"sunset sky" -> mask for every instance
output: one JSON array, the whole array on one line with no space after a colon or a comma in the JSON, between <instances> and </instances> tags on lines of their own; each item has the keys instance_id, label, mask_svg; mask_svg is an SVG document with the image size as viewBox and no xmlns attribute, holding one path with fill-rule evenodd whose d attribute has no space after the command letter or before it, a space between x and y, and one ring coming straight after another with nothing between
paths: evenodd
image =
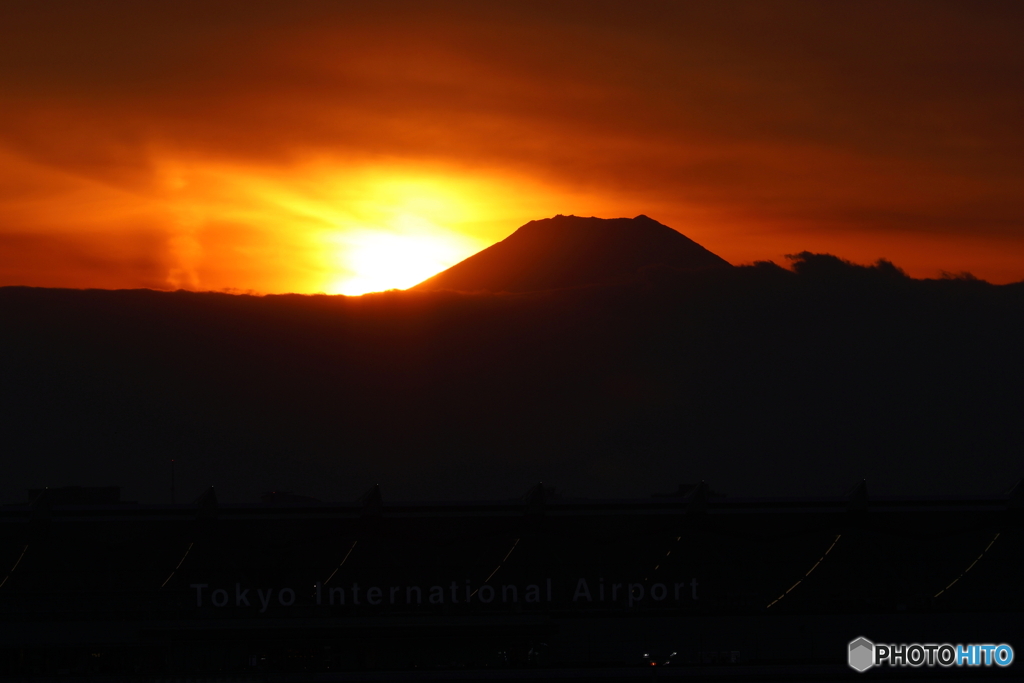
<instances>
[{"instance_id":1,"label":"sunset sky","mask_svg":"<svg viewBox=\"0 0 1024 683\"><path fill-rule=\"evenodd\" d=\"M289 292L358 293L411 286L509 234L527 221L559 214L611 217L646 215L670 225L736 265L804 250L828 252L862 263L885 257L919 278L964 271L1000 284L1024 278L1024 4L1017 2L448 2L5 2L0 3L0 285Z\"/></svg>"}]
</instances>

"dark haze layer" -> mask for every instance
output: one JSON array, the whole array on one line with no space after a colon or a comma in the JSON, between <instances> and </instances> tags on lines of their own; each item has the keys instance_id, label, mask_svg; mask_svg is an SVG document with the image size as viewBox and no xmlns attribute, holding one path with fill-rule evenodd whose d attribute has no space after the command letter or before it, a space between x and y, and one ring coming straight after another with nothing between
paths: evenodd
<instances>
[{"instance_id":1,"label":"dark haze layer","mask_svg":"<svg viewBox=\"0 0 1024 683\"><path fill-rule=\"evenodd\" d=\"M513 497L540 479L569 495L644 496L702 478L730 494L838 493L865 477L875 492L999 491L1021 476L1024 357L1024 284L996 286L973 280L912 281L888 263L859 268L829 256L802 254L793 273L771 264L690 272L654 266L619 284L521 295L396 292L355 298L1 288L0 366L4 453L1 501L21 500L27 487L122 483L127 498L169 500L169 459L177 459L179 501L213 483L221 500L256 500L262 491L281 489L325 499L351 499L375 482L389 499Z\"/></svg>"}]
</instances>

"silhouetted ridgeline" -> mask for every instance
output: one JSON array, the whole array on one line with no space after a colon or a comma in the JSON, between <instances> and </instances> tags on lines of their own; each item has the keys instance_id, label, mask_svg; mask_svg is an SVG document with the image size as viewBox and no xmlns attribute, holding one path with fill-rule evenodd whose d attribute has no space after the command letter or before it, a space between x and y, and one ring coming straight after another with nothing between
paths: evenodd
<instances>
[{"instance_id":1,"label":"silhouetted ridgeline","mask_svg":"<svg viewBox=\"0 0 1024 683\"><path fill-rule=\"evenodd\" d=\"M620 283L631 279L638 269L656 263L682 270L729 268L729 263L677 231L644 215L633 218L608 219L559 215L552 218L531 221L517 229L512 235L417 285L411 289L421 291L452 290L520 293L591 285Z\"/></svg>"},{"instance_id":2,"label":"silhouetted ridgeline","mask_svg":"<svg viewBox=\"0 0 1024 683\"><path fill-rule=\"evenodd\" d=\"M296 295L257 297L185 292L0 289L3 462L0 501L22 500L28 487L122 483L128 499L169 500L169 458L176 458L179 501L213 483L221 500L256 500L264 490L288 490L326 500L352 498L376 481L390 498L487 498L516 496L539 479L575 495L626 496L673 490L679 482L705 479L728 494L838 493L865 477L875 492L987 492L1009 487L1023 472L1024 284L997 286L974 280L911 280L889 264L858 268L830 256L801 254L792 272L771 264L691 272L651 266L620 284L513 295L394 292L356 298Z\"/></svg>"}]
</instances>

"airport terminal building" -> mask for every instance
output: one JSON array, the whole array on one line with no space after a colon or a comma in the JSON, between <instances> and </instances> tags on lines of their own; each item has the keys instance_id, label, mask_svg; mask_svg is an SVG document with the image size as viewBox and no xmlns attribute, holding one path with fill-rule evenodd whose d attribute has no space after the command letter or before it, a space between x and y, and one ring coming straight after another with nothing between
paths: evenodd
<instances>
[{"instance_id":1,"label":"airport terminal building","mask_svg":"<svg viewBox=\"0 0 1024 683\"><path fill-rule=\"evenodd\" d=\"M1006 643L1023 648L1024 486L997 497L916 499L872 497L863 483L843 498L760 499L720 496L704 484L680 487L676 494L633 500L563 500L541 484L513 502L389 503L376 487L356 503L325 503L274 492L252 505L219 504L212 488L190 504L158 505L121 502L118 489L49 489L30 492L26 503L0 506L0 677L217 677L228 680L430 679L501 679L529 673L532 681L598 674L629 680L650 675L758 680L814 675L819 681L858 676L846 664L847 644L861 636L882 642ZM1014 675L1021 665L1014 665L985 675ZM932 678L958 673L936 670Z\"/></svg>"}]
</instances>

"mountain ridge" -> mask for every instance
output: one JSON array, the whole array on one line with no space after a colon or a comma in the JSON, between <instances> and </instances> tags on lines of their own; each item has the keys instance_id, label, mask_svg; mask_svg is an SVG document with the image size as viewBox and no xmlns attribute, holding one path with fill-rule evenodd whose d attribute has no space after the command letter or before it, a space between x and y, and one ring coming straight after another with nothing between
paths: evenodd
<instances>
[{"instance_id":1,"label":"mountain ridge","mask_svg":"<svg viewBox=\"0 0 1024 683\"><path fill-rule=\"evenodd\" d=\"M616 282L633 277L642 267L665 265L681 270L732 267L728 262L672 228L642 214L634 218L615 218L611 219L559 215L526 223L506 238L409 289L419 291L453 290L521 293Z\"/></svg>"}]
</instances>

